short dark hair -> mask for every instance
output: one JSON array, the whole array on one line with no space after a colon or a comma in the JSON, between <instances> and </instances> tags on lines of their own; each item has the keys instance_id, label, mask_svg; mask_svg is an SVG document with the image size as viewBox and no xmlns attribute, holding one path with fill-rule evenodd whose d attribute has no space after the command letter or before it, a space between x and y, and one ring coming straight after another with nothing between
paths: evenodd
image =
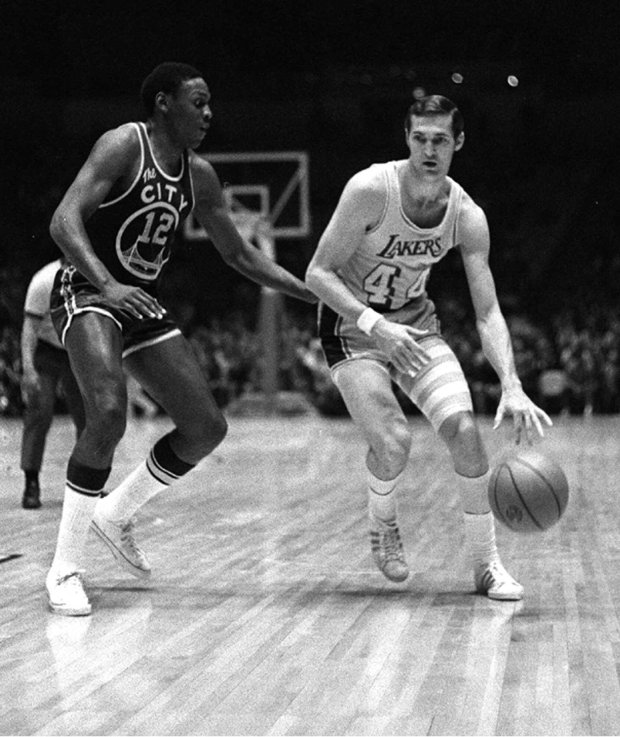
<instances>
[{"instance_id":1,"label":"short dark hair","mask_svg":"<svg viewBox=\"0 0 620 737\"><path fill-rule=\"evenodd\" d=\"M411 129L412 121L412 116L425 117L429 117L439 115L450 115L451 119L453 136L456 140L464 129L464 120L462 115L456 104L449 99L441 95L430 95L418 99L409 107L405 121L405 128L408 133Z\"/></svg>"},{"instance_id":2,"label":"short dark hair","mask_svg":"<svg viewBox=\"0 0 620 737\"><path fill-rule=\"evenodd\" d=\"M174 62L162 62L143 81L140 92L140 97L144 111L147 117L153 114L155 107L155 98L158 93L175 94L184 81L197 78L203 78L203 74L198 70L189 64Z\"/></svg>"}]
</instances>

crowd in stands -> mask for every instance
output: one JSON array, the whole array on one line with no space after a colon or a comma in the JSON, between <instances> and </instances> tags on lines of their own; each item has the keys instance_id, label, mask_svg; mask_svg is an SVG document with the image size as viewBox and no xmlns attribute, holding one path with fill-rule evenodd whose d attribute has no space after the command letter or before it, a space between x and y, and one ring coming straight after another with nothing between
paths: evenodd
<instances>
[{"instance_id":1,"label":"crowd in stands","mask_svg":"<svg viewBox=\"0 0 620 737\"><path fill-rule=\"evenodd\" d=\"M551 414L563 413L572 415L620 413L620 306L580 303L582 308L566 307L542 320L537 320L516 309L506 311L519 374L525 389L531 398ZM186 332L220 406L226 407L247 393L260 391L264 359L260 332L252 328L249 316L238 310L225 317L212 318L203 324L188 324ZM313 313L300 317L284 317L278 331L280 342L278 350L279 386L281 390L301 393L324 415L344 415L346 411L332 382L317 340ZM480 414L494 414L499 396L498 379L483 354L474 322L457 299L437 303L444 335L460 360L470 385L476 411ZM22 410L19 386L21 371L20 358L21 290L13 288L17 281L10 269L0 269L0 415L19 416ZM404 395L401 401L406 412L416 412Z\"/></svg>"}]
</instances>

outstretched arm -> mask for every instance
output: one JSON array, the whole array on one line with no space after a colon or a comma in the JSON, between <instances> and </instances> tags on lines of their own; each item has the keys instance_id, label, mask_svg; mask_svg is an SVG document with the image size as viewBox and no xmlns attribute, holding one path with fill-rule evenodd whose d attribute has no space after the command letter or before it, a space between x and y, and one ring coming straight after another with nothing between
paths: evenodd
<instances>
[{"instance_id":1,"label":"outstretched arm","mask_svg":"<svg viewBox=\"0 0 620 737\"><path fill-rule=\"evenodd\" d=\"M524 431L528 443L532 441L532 427L542 438L544 434L541 421L550 426L552 422L545 412L534 404L523 391L516 369L512 345L507 325L499 307L494 281L488 262L490 243L487 221L483 211L468 199L463 205L460 223L460 247L476 317L476 323L484 353L496 372L501 382L502 393L495 419L494 429L498 428L505 415L512 415L518 444Z\"/></svg>"},{"instance_id":2,"label":"outstretched arm","mask_svg":"<svg viewBox=\"0 0 620 737\"><path fill-rule=\"evenodd\" d=\"M317 301L316 297L302 281L273 261L259 249L249 244L241 237L229 215L219 180L212 166L202 158L194 155L191 162L195 196L195 206L194 213L227 264L254 282L277 290L293 297L312 303Z\"/></svg>"}]
</instances>

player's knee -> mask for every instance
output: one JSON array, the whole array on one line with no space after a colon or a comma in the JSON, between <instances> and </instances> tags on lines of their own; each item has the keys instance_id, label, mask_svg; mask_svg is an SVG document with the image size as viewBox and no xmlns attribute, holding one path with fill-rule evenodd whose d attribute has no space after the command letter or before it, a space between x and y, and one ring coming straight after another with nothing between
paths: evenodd
<instances>
[{"instance_id":1,"label":"player's knee","mask_svg":"<svg viewBox=\"0 0 620 737\"><path fill-rule=\"evenodd\" d=\"M99 417L98 434L101 442L109 447L115 447L124 435L126 427L126 413L119 408L114 408L106 412Z\"/></svg>"},{"instance_id":2,"label":"player's knee","mask_svg":"<svg viewBox=\"0 0 620 737\"><path fill-rule=\"evenodd\" d=\"M210 417L195 425L191 434L193 435L193 444L196 452L203 457L207 455L219 445L224 439L228 430L228 425L224 416L221 413L214 417Z\"/></svg>"},{"instance_id":3,"label":"player's knee","mask_svg":"<svg viewBox=\"0 0 620 737\"><path fill-rule=\"evenodd\" d=\"M388 431L379 431L371 440L371 448L383 472L388 477L392 477L403 471L408 459L411 446L411 434L405 421L394 423Z\"/></svg>"},{"instance_id":4,"label":"player's knee","mask_svg":"<svg viewBox=\"0 0 620 737\"><path fill-rule=\"evenodd\" d=\"M447 441L452 441L457 440L462 444L466 444L473 441L479 435L476 423L472 413L464 411L460 411L452 414L443 422L440 428L440 435Z\"/></svg>"},{"instance_id":5,"label":"player's knee","mask_svg":"<svg viewBox=\"0 0 620 737\"><path fill-rule=\"evenodd\" d=\"M126 428L126 402L121 395L114 393L101 393L94 402L89 403L87 415L87 427L90 433L95 435L101 445L112 448L118 443L123 436Z\"/></svg>"},{"instance_id":6,"label":"player's knee","mask_svg":"<svg viewBox=\"0 0 620 737\"><path fill-rule=\"evenodd\" d=\"M209 439L211 443L216 443L214 447L220 444L226 436L228 431L228 424L224 416L220 414L217 418L210 423Z\"/></svg>"},{"instance_id":7,"label":"player's knee","mask_svg":"<svg viewBox=\"0 0 620 737\"><path fill-rule=\"evenodd\" d=\"M473 413L462 411L454 414L447 418L441 426L439 432L450 451L453 459L455 470L462 475L474 477L484 474L488 469L488 461L485 449Z\"/></svg>"}]
</instances>

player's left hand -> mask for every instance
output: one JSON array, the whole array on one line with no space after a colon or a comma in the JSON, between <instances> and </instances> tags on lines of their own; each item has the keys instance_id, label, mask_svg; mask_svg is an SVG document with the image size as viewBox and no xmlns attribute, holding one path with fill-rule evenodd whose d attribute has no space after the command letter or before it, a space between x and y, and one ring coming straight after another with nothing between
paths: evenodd
<instances>
[{"instance_id":1,"label":"player's left hand","mask_svg":"<svg viewBox=\"0 0 620 737\"><path fill-rule=\"evenodd\" d=\"M493 429L497 429L505 416L509 415L513 417L516 445L520 443L524 433L528 444L532 444L533 427L540 437L544 437L544 433L541 420L549 426L553 425L549 416L529 399L520 386L504 388L502 394L496 414Z\"/></svg>"}]
</instances>

